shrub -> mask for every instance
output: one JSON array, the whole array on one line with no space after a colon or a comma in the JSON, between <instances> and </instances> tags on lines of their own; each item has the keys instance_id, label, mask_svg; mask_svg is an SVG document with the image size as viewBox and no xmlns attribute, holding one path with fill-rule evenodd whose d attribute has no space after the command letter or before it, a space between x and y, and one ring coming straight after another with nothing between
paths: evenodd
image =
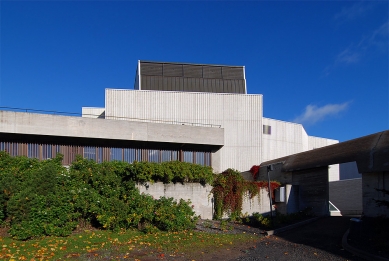
<instances>
[{"instance_id":1,"label":"shrub","mask_svg":"<svg viewBox=\"0 0 389 261\"><path fill-rule=\"evenodd\" d=\"M10 157L6 152L0 152L0 221L8 220L10 227L9 233L15 238L23 240L36 237L52 235L59 236L65 236L70 234L78 224L88 224L105 229L114 230L136 228L146 232L154 232L158 230L176 231L193 228L196 222L197 218L189 202L182 200L177 202L171 198L163 198L156 200L151 196L139 193L135 186L136 183L163 181L164 182L197 182L208 183L213 181L212 168L183 162L165 162L160 164L147 162L136 162L132 164L117 161L98 163L78 156L68 170L61 165L62 155L58 154L55 159L40 161L23 157Z\"/></svg>"},{"instance_id":2,"label":"shrub","mask_svg":"<svg viewBox=\"0 0 389 261\"><path fill-rule=\"evenodd\" d=\"M154 222L157 228L161 230L168 231L177 231L190 229L194 228L197 220L198 219L195 215L195 213L190 205L190 201L186 201L182 199L178 202L177 202L171 198L162 197L156 201L155 211Z\"/></svg>"},{"instance_id":3,"label":"shrub","mask_svg":"<svg viewBox=\"0 0 389 261\"><path fill-rule=\"evenodd\" d=\"M77 214L73 213L73 207L70 201L70 197L64 184L63 175L64 168L55 160L40 161L40 163L36 162L37 168L31 165L32 171L20 180L19 191L15 191L10 197L7 203L7 215L10 219L10 229L9 233L15 238L24 240L34 237L50 235L63 236L69 235L76 225Z\"/></svg>"}]
</instances>

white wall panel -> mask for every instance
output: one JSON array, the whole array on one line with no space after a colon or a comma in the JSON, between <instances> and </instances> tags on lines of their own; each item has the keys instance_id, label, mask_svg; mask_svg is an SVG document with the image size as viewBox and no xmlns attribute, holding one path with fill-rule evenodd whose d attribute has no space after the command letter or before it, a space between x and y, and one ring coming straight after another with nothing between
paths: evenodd
<instances>
[{"instance_id":1,"label":"white wall panel","mask_svg":"<svg viewBox=\"0 0 389 261\"><path fill-rule=\"evenodd\" d=\"M105 114L105 108L91 107L82 107L82 117L89 118L103 118L105 117L104 112Z\"/></svg>"},{"instance_id":2,"label":"white wall panel","mask_svg":"<svg viewBox=\"0 0 389 261\"><path fill-rule=\"evenodd\" d=\"M266 161L313 149L338 143L337 140L308 136L302 125L298 124L271 119L263 118L263 124L271 126L271 135L263 134L262 151L262 161ZM329 171L329 181L339 180L339 165L331 165Z\"/></svg>"},{"instance_id":3,"label":"white wall panel","mask_svg":"<svg viewBox=\"0 0 389 261\"><path fill-rule=\"evenodd\" d=\"M106 118L124 117L121 119L151 122L162 122L174 124L189 124L193 125L215 127L219 124L225 131L225 145L220 152L220 171L231 167L241 171L247 171L253 164L257 165L265 161L336 143L337 141L323 138L309 137L301 124L281 121L262 117L262 95L223 94L217 93L202 93L159 91L118 90L114 89L106 89ZM271 135L263 134L263 125L271 125ZM336 179L337 166L330 169L330 174Z\"/></svg>"},{"instance_id":4,"label":"white wall panel","mask_svg":"<svg viewBox=\"0 0 389 261\"><path fill-rule=\"evenodd\" d=\"M106 89L106 116L114 118L121 117L131 120L138 120L154 122L162 121L174 124L189 124L203 126L215 127L219 124L225 131L225 145L220 151L221 170L232 168L242 171L246 171L250 169L252 165L260 163L262 132L262 95L225 94L215 93L201 93L157 91L119 90L113 89Z\"/></svg>"},{"instance_id":5,"label":"white wall panel","mask_svg":"<svg viewBox=\"0 0 389 261\"><path fill-rule=\"evenodd\" d=\"M299 124L288 122L271 119L267 118L263 118L263 124L271 126L271 134L263 134L263 143L262 161L270 160L297 153L304 151L304 147L306 147L306 134L304 129L301 124Z\"/></svg>"}]
</instances>

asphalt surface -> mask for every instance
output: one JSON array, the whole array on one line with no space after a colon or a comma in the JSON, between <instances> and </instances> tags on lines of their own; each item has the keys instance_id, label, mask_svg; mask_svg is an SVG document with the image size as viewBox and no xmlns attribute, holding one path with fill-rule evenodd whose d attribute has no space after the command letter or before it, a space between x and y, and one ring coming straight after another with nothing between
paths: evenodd
<instances>
[{"instance_id":1,"label":"asphalt surface","mask_svg":"<svg viewBox=\"0 0 389 261\"><path fill-rule=\"evenodd\" d=\"M251 248L245 251L246 253L241 257L233 260L245 261L262 260L286 260L290 261L320 260L365 260L350 253L343 249L341 241L344 234L350 226L350 217L324 217L316 221L302 226L276 235L264 237L256 244L255 248Z\"/></svg>"}]
</instances>

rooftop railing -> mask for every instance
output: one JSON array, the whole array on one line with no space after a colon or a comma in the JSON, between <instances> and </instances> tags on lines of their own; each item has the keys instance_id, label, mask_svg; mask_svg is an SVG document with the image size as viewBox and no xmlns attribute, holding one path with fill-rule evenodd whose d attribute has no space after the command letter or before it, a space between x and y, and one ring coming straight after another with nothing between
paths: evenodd
<instances>
[{"instance_id":1,"label":"rooftop railing","mask_svg":"<svg viewBox=\"0 0 389 261\"><path fill-rule=\"evenodd\" d=\"M161 123L170 124L182 125L197 126L208 127L221 128L221 125L215 124L196 123L190 122L172 121L152 119L132 118L127 117L109 116L104 115L100 114L93 114L68 112L56 111L47 110L31 109L26 108L4 107L0 107L0 110L9 111L23 112L30 113L44 114L57 115L67 116L80 117L94 118L98 119L121 120L133 121L142 122Z\"/></svg>"}]
</instances>

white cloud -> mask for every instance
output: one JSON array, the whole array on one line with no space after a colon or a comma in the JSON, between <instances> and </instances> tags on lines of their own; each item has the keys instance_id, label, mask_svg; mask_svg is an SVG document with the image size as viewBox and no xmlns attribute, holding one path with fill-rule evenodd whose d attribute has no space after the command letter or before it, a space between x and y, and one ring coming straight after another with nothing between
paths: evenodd
<instances>
[{"instance_id":1,"label":"white cloud","mask_svg":"<svg viewBox=\"0 0 389 261\"><path fill-rule=\"evenodd\" d=\"M389 25L389 21L387 21L382 24L375 30L368 35L364 37L360 40L358 44L351 44L337 55L332 65L327 66L323 71L324 76L328 76L332 70L336 67L340 65L348 65L357 63L364 60L363 58L372 54L378 53L383 55L387 55L388 47Z\"/></svg>"},{"instance_id":2,"label":"white cloud","mask_svg":"<svg viewBox=\"0 0 389 261\"><path fill-rule=\"evenodd\" d=\"M356 3L351 6L344 7L339 13L335 14L334 19L338 21L349 21L365 15L373 8L373 4L369 3L362 1L361 1Z\"/></svg>"},{"instance_id":3,"label":"white cloud","mask_svg":"<svg viewBox=\"0 0 389 261\"><path fill-rule=\"evenodd\" d=\"M367 41L366 45L369 46L377 46L377 47L386 49L388 47L389 27L389 21L386 21L385 23L381 25L378 29L375 30Z\"/></svg>"},{"instance_id":4,"label":"white cloud","mask_svg":"<svg viewBox=\"0 0 389 261\"><path fill-rule=\"evenodd\" d=\"M312 125L329 117L337 115L341 112L347 109L350 103L351 102L344 102L346 103L338 104L328 104L321 107L319 107L315 105L310 105L306 106L305 111L300 115L293 120L293 122L300 123L306 125Z\"/></svg>"},{"instance_id":5,"label":"white cloud","mask_svg":"<svg viewBox=\"0 0 389 261\"><path fill-rule=\"evenodd\" d=\"M338 63L344 63L348 64L352 63L356 63L360 60L361 54L357 50L353 50L350 46L349 48L347 48L343 51L337 55L337 57L335 61L336 65Z\"/></svg>"}]
</instances>

